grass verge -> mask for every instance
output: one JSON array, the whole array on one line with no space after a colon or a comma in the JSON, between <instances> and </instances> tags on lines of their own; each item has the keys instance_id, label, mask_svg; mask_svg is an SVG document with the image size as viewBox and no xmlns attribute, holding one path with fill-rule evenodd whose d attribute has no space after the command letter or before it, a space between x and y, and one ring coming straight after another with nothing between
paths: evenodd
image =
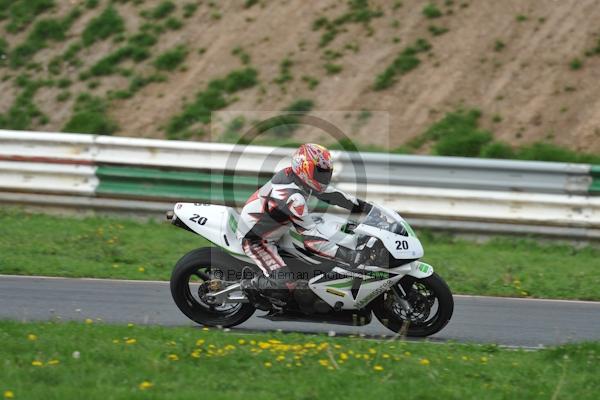
<instances>
[{"instance_id":1,"label":"grass verge","mask_svg":"<svg viewBox=\"0 0 600 400\"><path fill-rule=\"evenodd\" d=\"M131 279L167 280L176 261L188 251L208 244L205 240L184 230L160 222L94 217L81 219L24 213L16 209L2 209L0 216L0 274L8 274ZM532 240L515 238L494 238L484 243L478 243L446 235L426 232L418 232L426 251L424 261L432 264L437 272L448 282L454 293L487 295L571 299L599 300L600 271L597 261L600 257L600 248L591 246L580 248L554 242L542 244Z\"/></svg>"},{"instance_id":2,"label":"grass verge","mask_svg":"<svg viewBox=\"0 0 600 400\"><path fill-rule=\"evenodd\" d=\"M491 345L482 346L455 344L414 343L399 341L379 341L295 334L241 334L199 329L107 325L95 323L21 323L0 321L0 358L4 361L0 373L0 394L9 392L16 398L105 399L110 393L110 398L126 399L149 398L242 398L279 399L293 392L295 398L397 398L398 393L409 393L411 398L556 398L593 399L597 394L595 383L597 370L590 367L600 362L600 343L589 343L564 346L536 351L510 350Z\"/></svg>"}]
</instances>

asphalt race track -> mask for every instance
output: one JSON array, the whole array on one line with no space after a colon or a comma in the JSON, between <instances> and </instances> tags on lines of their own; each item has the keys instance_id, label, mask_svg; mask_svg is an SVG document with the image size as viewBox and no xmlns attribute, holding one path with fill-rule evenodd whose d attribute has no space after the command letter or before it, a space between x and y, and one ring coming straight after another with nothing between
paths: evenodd
<instances>
[{"instance_id":1,"label":"asphalt race track","mask_svg":"<svg viewBox=\"0 0 600 400\"><path fill-rule=\"evenodd\" d=\"M190 326L197 326L177 310L171 298L168 282L132 281L29 277L0 275L0 319L10 319L24 321L60 319L67 320L99 319L108 323L125 323ZM429 339L436 341L452 341L482 343L495 343L503 345L533 347L554 345L569 342L589 340L600 340L600 302L568 301L502 298L456 295L455 300L455 310L451 322L439 333ZM260 318L261 312L242 325L231 330L271 331L276 330L317 333L334 331L338 334L363 334L369 336L394 335L389 330L374 320L370 325L360 327L294 322L273 322Z\"/></svg>"}]
</instances>

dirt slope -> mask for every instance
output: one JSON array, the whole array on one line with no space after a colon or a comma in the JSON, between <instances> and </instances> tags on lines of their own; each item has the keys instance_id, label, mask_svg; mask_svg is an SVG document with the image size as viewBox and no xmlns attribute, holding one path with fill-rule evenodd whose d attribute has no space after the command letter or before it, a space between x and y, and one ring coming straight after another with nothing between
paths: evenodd
<instances>
[{"instance_id":1,"label":"dirt slope","mask_svg":"<svg viewBox=\"0 0 600 400\"><path fill-rule=\"evenodd\" d=\"M346 1L261 0L252 5L231 1L175 2L177 8L169 15L183 23L180 29L165 29L151 50L153 56L140 63L125 61L121 65L140 75L155 73L151 59L178 45L184 45L188 52L184 62L172 72L162 72L168 80L147 84L128 99L108 100L108 115L119 124L118 136L166 137L164 127L208 82L242 66L239 56L232 54L232 50L239 47L250 56L250 66L258 71L259 85L235 93L236 100L224 110L261 111L279 110L299 99L312 99L316 110L355 111L368 110L389 112L389 125L375 113L350 131L360 142L396 147L422 132L433 122L460 106L480 108L483 112L482 125L492 130L497 138L517 146L535 141L547 141L576 150L600 153L600 56L594 53L600 38L600 8L596 0L572 0L434 1L442 16L429 18L423 14L424 1L369 1L367 9L382 13L367 22L340 22L337 35L326 47L318 46L326 29L313 29L314 22L323 16L332 22L351 9ZM84 92L104 98L109 91L128 88L130 77L117 74L80 80L80 74L120 45L111 36L79 51L80 66L65 66L57 76L48 73L48 63L78 40L89 21L105 9L109 1L101 0L95 8L87 9L82 1L57 0L53 9L36 18L64 16L78 4L83 11L70 28L65 41L51 41L30 60L41 65L37 69L0 67L0 114L7 112L19 94L15 77L26 72L41 79L71 79L70 98L64 102L55 99L65 88L41 87L32 99L48 119L32 121L28 129L61 131L71 116L77 95ZM373 89L375 80L407 46L412 45L420 37L432 44L429 51L419 55L420 65L401 76L392 87L377 91ZM164 23L139 15L145 10L151 10L163 1L117 1L114 6L125 21L124 38L133 35L145 23ZM10 50L23 42L32 28L32 24L24 31L16 34L3 32ZM281 63L286 58L293 62L288 71L290 79L281 84L273 82L281 75ZM185 4L198 3L194 14L184 19ZM340 72L328 74L324 66L327 62L341 67ZM312 90L304 79L305 75L319 80ZM447 29L446 33L433 35L430 26Z\"/></svg>"}]
</instances>

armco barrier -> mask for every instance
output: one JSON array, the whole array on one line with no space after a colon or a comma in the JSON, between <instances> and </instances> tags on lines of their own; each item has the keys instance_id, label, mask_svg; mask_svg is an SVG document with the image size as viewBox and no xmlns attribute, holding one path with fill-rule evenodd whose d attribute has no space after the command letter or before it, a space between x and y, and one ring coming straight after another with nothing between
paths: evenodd
<instances>
[{"instance_id":1,"label":"armco barrier","mask_svg":"<svg viewBox=\"0 0 600 400\"><path fill-rule=\"evenodd\" d=\"M198 201L239 205L277 169L288 164L292 149L210 143L197 143L85 135L55 134L9 131L0 131L0 202L44 206L154 212L176 201ZM577 164L468 159L460 158L334 152L336 171L334 176L335 184L343 190L365 194L367 199L393 207L404 215L429 226L447 227L466 226L495 227L503 232L544 233L554 231L555 235L600 238L600 198L589 194L600 194L600 168Z\"/></svg>"}]
</instances>

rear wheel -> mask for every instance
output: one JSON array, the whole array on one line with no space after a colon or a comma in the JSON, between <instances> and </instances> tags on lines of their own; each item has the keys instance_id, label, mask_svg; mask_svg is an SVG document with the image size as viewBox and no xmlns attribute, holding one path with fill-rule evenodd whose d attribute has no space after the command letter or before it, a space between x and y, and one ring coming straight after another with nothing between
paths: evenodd
<instances>
[{"instance_id":1,"label":"rear wheel","mask_svg":"<svg viewBox=\"0 0 600 400\"><path fill-rule=\"evenodd\" d=\"M373 302L373 311L379 321L392 330L401 334L411 337L425 337L437 333L446 326L452 316L454 304L451 291L443 279L435 273L426 278L419 279L409 276L404 277L400 282Z\"/></svg>"},{"instance_id":2,"label":"rear wheel","mask_svg":"<svg viewBox=\"0 0 600 400\"><path fill-rule=\"evenodd\" d=\"M252 316L255 310L254 306L249 303L241 303L217 305L209 305L204 299L205 295L211 291L215 276L219 277L219 272L228 267L224 264L222 251L215 248L203 248L189 252L176 263L171 276L170 285L172 296L177 306L188 318L202 325L229 327L239 325Z\"/></svg>"}]
</instances>

